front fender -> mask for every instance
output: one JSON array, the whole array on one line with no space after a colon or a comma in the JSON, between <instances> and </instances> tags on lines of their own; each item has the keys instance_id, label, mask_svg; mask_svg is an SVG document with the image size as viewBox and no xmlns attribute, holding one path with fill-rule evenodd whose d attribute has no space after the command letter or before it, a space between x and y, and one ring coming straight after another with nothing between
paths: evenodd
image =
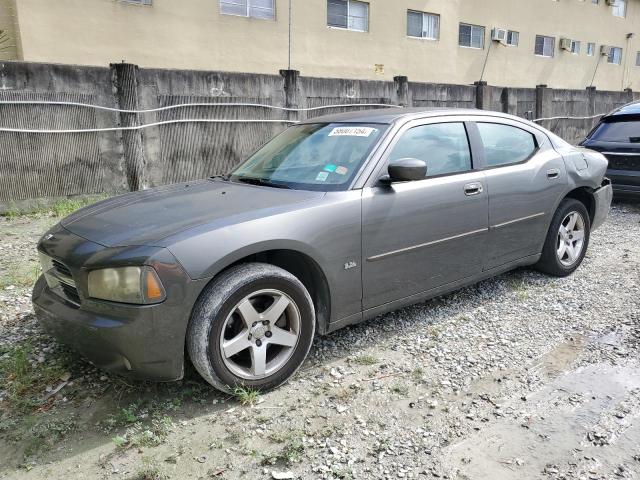
<instances>
[{"instance_id":1,"label":"front fender","mask_svg":"<svg viewBox=\"0 0 640 480\"><path fill-rule=\"evenodd\" d=\"M185 235L167 247L178 260L192 279L212 278L230 265L249 256L273 250L291 250L307 256L317 264L325 276L331 297L331 322L361 312L362 289L360 268L361 254L361 191L356 191L329 193L321 202L311 205L297 205L295 210L280 213L260 218L256 218L233 224L201 229L189 236ZM344 268L354 263L356 268Z\"/></svg>"},{"instance_id":2,"label":"front fender","mask_svg":"<svg viewBox=\"0 0 640 480\"><path fill-rule=\"evenodd\" d=\"M326 261L320 253L309 245L299 241L288 239L270 239L242 246L237 249L218 259L205 270L201 273L200 278L209 278L213 277L241 259L257 254L273 250L289 250L304 254L309 257L319 265L323 265Z\"/></svg>"}]
</instances>

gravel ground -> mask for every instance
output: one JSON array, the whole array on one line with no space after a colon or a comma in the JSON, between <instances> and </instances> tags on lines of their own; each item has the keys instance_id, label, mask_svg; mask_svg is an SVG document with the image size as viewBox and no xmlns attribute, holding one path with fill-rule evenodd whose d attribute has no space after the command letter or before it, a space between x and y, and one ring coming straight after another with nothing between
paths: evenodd
<instances>
[{"instance_id":1,"label":"gravel ground","mask_svg":"<svg viewBox=\"0 0 640 480\"><path fill-rule=\"evenodd\" d=\"M133 384L95 369L42 333L33 316L29 298L36 262L34 246L39 234L58 219L44 216L0 220L0 478L70 478L149 479L174 478L291 478L612 479L640 477L640 207L616 203L607 224L595 232L583 266L570 278L554 279L524 268L422 304L412 306L316 340L306 363L294 379L277 390L258 397L229 398L210 389L191 371L182 382L170 384Z\"/></svg>"}]
</instances>

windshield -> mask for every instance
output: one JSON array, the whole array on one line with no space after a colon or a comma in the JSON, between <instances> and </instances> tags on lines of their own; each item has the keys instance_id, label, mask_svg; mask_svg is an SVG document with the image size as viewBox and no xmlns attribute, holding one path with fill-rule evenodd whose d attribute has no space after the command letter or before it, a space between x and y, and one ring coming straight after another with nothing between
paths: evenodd
<instances>
[{"instance_id":1,"label":"windshield","mask_svg":"<svg viewBox=\"0 0 640 480\"><path fill-rule=\"evenodd\" d=\"M342 190L347 188L388 125L353 123L323 123L298 125L291 127L265 145L231 174L230 180L286 188L327 191Z\"/></svg>"}]
</instances>

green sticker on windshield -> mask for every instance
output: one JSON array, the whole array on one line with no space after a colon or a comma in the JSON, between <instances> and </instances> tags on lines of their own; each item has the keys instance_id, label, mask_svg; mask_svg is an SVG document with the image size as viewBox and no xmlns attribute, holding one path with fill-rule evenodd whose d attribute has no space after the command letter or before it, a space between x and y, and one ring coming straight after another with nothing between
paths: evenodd
<instances>
[{"instance_id":1,"label":"green sticker on windshield","mask_svg":"<svg viewBox=\"0 0 640 480\"><path fill-rule=\"evenodd\" d=\"M329 175L329 172L323 171L321 172L319 172L316 178L316 181L322 181L322 182L326 181Z\"/></svg>"},{"instance_id":2,"label":"green sticker on windshield","mask_svg":"<svg viewBox=\"0 0 640 480\"><path fill-rule=\"evenodd\" d=\"M324 170L328 172L335 172L337 168L337 166L333 164L327 164L326 166L325 164Z\"/></svg>"}]
</instances>

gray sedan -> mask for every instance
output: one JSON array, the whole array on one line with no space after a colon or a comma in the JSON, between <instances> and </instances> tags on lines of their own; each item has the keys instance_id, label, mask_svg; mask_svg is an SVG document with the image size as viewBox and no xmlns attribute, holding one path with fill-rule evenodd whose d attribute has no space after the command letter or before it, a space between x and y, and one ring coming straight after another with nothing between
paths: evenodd
<instances>
[{"instance_id":1,"label":"gray sedan","mask_svg":"<svg viewBox=\"0 0 640 480\"><path fill-rule=\"evenodd\" d=\"M568 276L582 263L592 231L607 218L613 191L604 175L608 161L599 153L572 146L537 125L509 115L473 110L388 109L316 118L293 126L274 138L228 175L136 192L106 200L70 215L44 235L38 246L44 273L33 290L33 305L42 324L62 342L71 345L100 367L136 378L166 381L182 378L186 355L205 380L226 392L240 384L259 389L272 389L285 381L302 365L316 333L322 334L451 291L526 264L555 276Z\"/></svg>"}]
</instances>

